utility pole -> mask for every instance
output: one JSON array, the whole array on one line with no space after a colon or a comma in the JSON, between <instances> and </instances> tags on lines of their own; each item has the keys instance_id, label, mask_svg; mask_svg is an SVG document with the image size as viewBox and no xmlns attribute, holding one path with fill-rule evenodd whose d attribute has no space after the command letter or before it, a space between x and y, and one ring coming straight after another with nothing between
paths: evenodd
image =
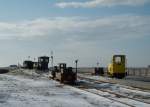
<instances>
[{"instance_id":1,"label":"utility pole","mask_svg":"<svg viewBox=\"0 0 150 107\"><path fill-rule=\"evenodd\" d=\"M28 60L30 60L30 58L32 57L28 56Z\"/></svg>"},{"instance_id":2,"label":"utility pole","mask_svg":"<svg viewBox=\"0 0 150 107\"><path fill-rule=\"evenodd\" d=\"M99 62L97 62L97 67L99 67Z\"/></svg>"},{"instance_id":3,"label":"utility pole","mask_svg":"<svg viewBox=\"0 0 150 107\"><path fill-rule=\"evenodd\" d=\"M76 68L76 75L77 73L77 68L78 60L79 59L75 60Z\"/></svg>"},{"instance_id":4,"label":"utility pole","mask_svg":"<svg viewBox=\"0 0 150 107\"><path fill-rule=\"evenodd\" d=\"M52 72L53 70L53 57L54 59L53 55L53 51L51 51L51 62Z\"/></svg>"},{"instance_id":5,"label":"utility pole","mask_svg":"<svg viewBox=\"0 0 150 107\"><path fill-rule=\"evenodd\" d=\"M34 63L36 59L37 58L34 58Z\"/></svg>"}]
</instances>

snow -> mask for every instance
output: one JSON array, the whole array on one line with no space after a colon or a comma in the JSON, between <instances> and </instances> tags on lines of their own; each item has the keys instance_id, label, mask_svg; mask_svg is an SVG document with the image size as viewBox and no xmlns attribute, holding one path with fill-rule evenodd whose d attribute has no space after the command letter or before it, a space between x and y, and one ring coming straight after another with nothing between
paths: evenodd
<instances>
[{"instance_id":1,"label":"snow","mask_svg":"<svg viewBox=\"0 0 150 107\"><path fill-rule=\"evenodd\" d=\"M143 90L144 91L135 88L123 85L112 83L114 84L110 83L95 83L84 80L79 80L82 82L88 83L89 84L93 84L93 87L97 88L95 89L85 89L89 91L105 97L120 101L136 107L150 107L150 104L146 104L149 103L150 103L150 93L147 89L147 91ZM101 78L97 76L91 77L86 75L86 78L89 78L95 80L101 80L105 81L103 80L106 79L104 80L109 79L111 78L104 78L103 77ZM130 98L121 98L117 96L114 94L109 93L109 92L116 93L116 94L129 97ZM137 100L132 100L132 98L134 98ZM143 103L142 101L146 102L148 103ZM82 76L84 76L83 74Z\"/></svg>"},{"instance_id":2,"label":"snow","mask_svg":"<svg viewBox=\"0 0 150 107\"><path fill-rule=\"evenodd\" d=\"M146 90L142 90L142 91L136 88L135 88L128 86L122 85L115 83L103 83L99 84L95 84L95 86L96 88L110 90L114 92L120 93L124 95L130 95L132 97L139 96L140 97L147 98L149 101L150 103L150 91L148 90L144 91ZM86 78L89 78L95 80L101 80L104 81L109 80L112 78L107 78L96 76L87 76L86 74ZM87 82L89 81L84 81L84 80L82 81ZM82 75L80 76L85 76L83 75Z\"/></svg>"},{"instance_id":3,"label":"snow","mask_svg":"<svg viewBox=\"0 0 150 107\"><path fill-rule=\"evenodd\" d=\"M109 94L111 93L101 91L94 89L86 89L90 92L92 92L97 94L98 95L105 96L103 97L111 98L111 99L119 101L133 106L138 107L149 107L150 105L150 104L146 104L142 102L133 100L132 99L124 98L119 98L114 95L115 94Z\"/></svg>"},{"instance_id":4,"label":"snow","mask_svg":"<svg viewBox=\"0 0 150 107\"><path fill-rule=\"evenodd\" d=\"M5 74L1 75L0 76L0 107L126 107L126 105L116 102L115 102L103 97L78 89L68 86L64 85L52 80L38 78L38 79L27 78L23 76L3 75Z\"/></svg>"},{"instance_id":5,"label":"snow","mask_svg":"<svg viewBox=\"0 0 150 107\"><path fill-rule=\"evenodd\" d=\"M95 89L91 89L83 90L72 87L67 85L61 84L60 83L53 80L49 80L45 74L44 73L44 77L41 75L34 73L36 72L22 71L27 74L29 75L22 75L0 74L0 107L129 107L125 104L120 103L116 101L114 101L116 100L120 101L123 101L130 104L135 106L136 107L150 107L150 105L141 102L133 101L128 99L122 98L117 98L113 95L109 93L100 91ZM131 92L131 91L125 88L118 84L114 85L107 83L103 83L105 84L96 84L98 88L99 87L105 89L111 89L114 91L119 92L123 91L124 93ZM132 90L132 93L141 94L146 96L147 94L149 97L149 93ZM109 98L114 98L114 100L110 100Z\"/></svg>"}]
</instances>

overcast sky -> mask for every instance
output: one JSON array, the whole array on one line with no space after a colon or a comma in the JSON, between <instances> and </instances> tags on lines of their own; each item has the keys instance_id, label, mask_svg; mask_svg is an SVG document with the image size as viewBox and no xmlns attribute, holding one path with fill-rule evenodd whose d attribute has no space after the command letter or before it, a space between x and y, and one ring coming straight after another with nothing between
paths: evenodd
<instances>
[{"instance_id":1,"label":"overcast sky","mask_svg":"<svg viewBox=\"0 0 150 107\"><path fill-rule=\"evenodd\" d=\"M79 58L79 66L96 66L96 63L99 61L101 66L107 66L109 63L113 54L123 54L127 55L128 66L138 66L138 67L150 65L150 0L0 0L0 66L7 66L11 64L21 63L30 56L32 60L39 56L46 55L50 56L51 50L53 50L55 64L62 62L66 62L70 66L74 66L74 60Z\"/></svg>"}]
</instances>

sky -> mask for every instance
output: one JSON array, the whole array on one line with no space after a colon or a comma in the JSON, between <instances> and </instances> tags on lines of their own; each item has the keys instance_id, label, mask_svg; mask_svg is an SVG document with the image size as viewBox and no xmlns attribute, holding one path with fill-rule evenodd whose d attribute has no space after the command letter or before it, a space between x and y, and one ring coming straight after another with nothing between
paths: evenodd
<instances>
[{"instance_id":1,"label":"sky","mask_svg":"<svg viewBox=\"0 0 150 107\"><path fill-rule=\"evenodd\" d=\"M33 60L39 56L48 55L46 56L51 56L51 51L53 51L55 65L61 62L64 62L68 64L68 66L75 66L74 60L79 59L79 66L85 67L89 67L96 66L97 62L99 62L101 66L106 66L110 63L111 59L114 54L125 54L127 58L127 65L131 67L147 67L150 63L150 0L0 0L0 66L8 66L12 64L22 64L24 60L28 59L28 56L30 56L30 60Z\"/></svg>"}]
</instances>

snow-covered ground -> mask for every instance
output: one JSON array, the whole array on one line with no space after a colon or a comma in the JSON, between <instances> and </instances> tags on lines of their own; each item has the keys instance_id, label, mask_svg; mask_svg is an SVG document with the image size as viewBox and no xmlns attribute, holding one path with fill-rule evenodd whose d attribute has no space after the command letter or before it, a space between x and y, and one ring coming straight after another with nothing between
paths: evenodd
<instances>
[{"instance_id":1,"label":"snow-covered ground","mask_svg":"<svg viewBox=\"0 0 150 107\"><path fill-rule=\"evenodd\" d=\"M94 76L82 74L77 74L80 76L82 76L97 80L107 81L111 82L110 81L114 83L117 83L125 85L134 87L143 89L148 90L150 90L150 85L149 82L150 84L150 79L147 78L149 77L144 77L146 78L142 77L128 76L123 79L109 78L111 77L103 76Z\"/></svg>"},{"instance_id":2,"label":"snow-covered ground","mask_svg":"<svg viewBox=\"0 0 150 107\"><path fill-rule=\"evenodd\" d=\"M81 84L85 84L85 87L87 84L91 84L94 88L92 89L86 89L87 91L95 93L105 97L120 101L128 104L133 105L137 107L141 107L145 106L150 107L150 89L149 91L147 90L142 90L128 86L122 85L115 83L108 83L110 82L106 80L111 80L111 78L107 78L96 76L90 76L84 75L80 75L80 77L84 77L85 78L84 80L80 80ZM94 79L95 80L99 80L106 81L107 82L102 82L98 83L99 82L94 83ZM93 81L92 83L92 81L88 81L88 79L92 79ZM119 96L118 98L118 95L121 95L121 97ZM86 79L87 77L87 81ZM146 103L148 104L145 104Z\"/></svg>"},{"instance_id":3,"label":"snow-covered ground","mask_svg":"<svg viewBox=\"0 0 150 107\"><path fill-rule=\"evenodd\" d=\"M38 79L27 78L23 76L17 76L4 74L0 74L0 107L124 107L128 106L117 102L112 101L106 98L84 91L68 86L66 86L55 81L51 80L38 78Z\"/></svg>"},{"instance_id":4,"label":"snow-covered ground","mask_svg":"<svg viewBox=\"0 0 150 107\"><path fill-rule=\"evenodd\" d=\"M132 102L129 104L131 104L136 107L150 107L150 105L148 104L141 103L139 102L137 103L131 100L127 99L116 98L114 97L118 101L108 99L106 96L112 96L111 94L98 91L94 89L89 90L87 91L82 90L66 85L61 84L58 82L46 78L47 75L43 76L31 71L17 71L19 75L14 74L16 75L8 74L0 74L0 107L128 107L128 105L121 103L117 102L120 100L126 100L126 102ZM102 87L108 87L108 84L103 85ZM93 93L89 92L91 91L95 93ZM140 93L143 94L147 94L145 93ZM19 74L24 74L22 75ZM127 91L129 90L124 90ZM100 94L101 96L98 95Z\"/></svg>"}]
</instances>

